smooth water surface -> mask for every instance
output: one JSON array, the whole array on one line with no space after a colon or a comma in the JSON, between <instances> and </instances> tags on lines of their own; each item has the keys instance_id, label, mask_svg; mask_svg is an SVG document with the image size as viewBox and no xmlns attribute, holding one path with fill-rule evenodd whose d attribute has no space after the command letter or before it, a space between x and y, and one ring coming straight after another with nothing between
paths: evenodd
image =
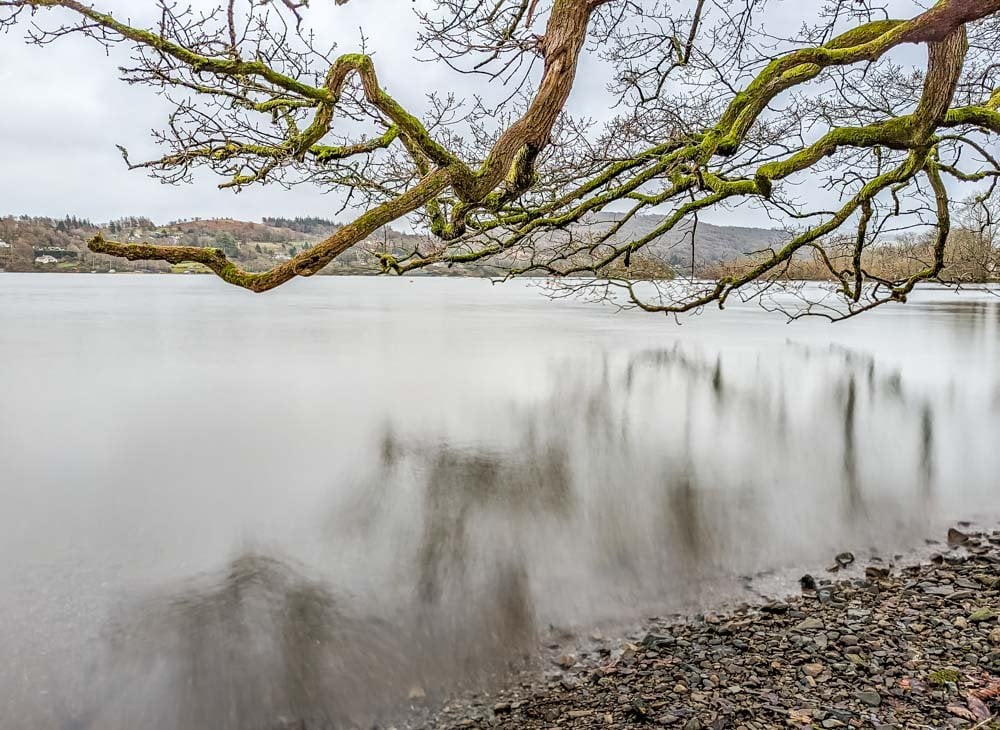
<instances>
[{"instance_id":1,"label":"smooth water surface","mask_svg":"<svg viewBox=\"0 0 1000 730\"><path fill-rule=\"evenodd\" d=\"M1000 517L1000 298L985 292L922 291L910 302L834 326L816 319L792 323L745 304L675 323L664 318L544 297L535 285L455 279L311 279L260 297L205 277L10 275L0 278L0 727L175 730L270 728L288 719L359 725L421 691L433 697L500 672L530 652L549 627L584 627L747 597L741 577L771 570L820 568L840 549L904 551L953 520Z\"/></svg>"}]
</instances>

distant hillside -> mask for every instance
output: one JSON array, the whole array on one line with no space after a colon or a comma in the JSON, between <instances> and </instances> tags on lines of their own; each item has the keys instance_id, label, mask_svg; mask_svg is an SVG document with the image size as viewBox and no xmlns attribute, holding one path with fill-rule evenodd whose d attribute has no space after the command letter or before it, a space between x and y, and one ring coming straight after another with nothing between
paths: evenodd
<instances>
[{"instance_id":1,"label":"distant hillside","mask_svg":"<svg viewBox=\"0 0 1000 730\"><path fill-rule=\"evenodd\" d=\"M229 219L205 219L171 223L161 229L167 232L210 236L214 237L226 233L241 241L268 242L285 242L305 239L308 237L301 232L285 227L273 225Z\"/></svg>"},{"instance_id":2,"label":"distant hillside","mask_svg":"<svg viewBox=\"0 0 1000 730\"><path fill-rule=\"evenodd\" d=\"M62 219L22 216L0 216L0 270L18 271L79 272L133 271L191 273L207 271L198 265L185 264L173 266L163 262L127 261L90 252L86 242L98 233L110 239L128 242L151 242L159 245L219 248L246 270L264 271L315 245L338 227L333 221L316 218L265 218L262 223L225 219L197 219L158 224L145 217L127 217L104 223L95 223L70 217ZM411 250L417 237L389 229L377 233L368 243L345 253L334 262L326 273L370 273L376 269L376 260L369 250Z\"/></svg>"},{"instance_id":3,"label":"distant hillside","mask_svg":"<svg viewBox=\"0 0 1000 730\"><path fill-rule=\"evenodd\" d=\"M63 219L6 216L0 218L0 240L9 244L0 254L0 270L81 272L119 270L185 273L199 271L201 267L189 265L173 266L160 262L130 262L90 253L85 242L99 232L114 240L218 248L247 270L265 270L310 248L338 228L337 222L319 218L265 218L260 223L227 219L196 219L157 224L145 217L128 217L101 224L69 217ZM784 232L767 229L719 226L702 223L697 228L695 260L698 271L722 262L734 261L781 240ZM342 254L324 273L372 273L377 271L376 252L406 255L418 246L427 250L426 238L390 229L379 230L364 243ZM690 228L688 224L656 240L648 249L656 258L678 270L687 271L690 265ZM621 244L644 236L661 224L663 217L646 215L630 219L612 240ZM451 266L437 265L422 273L433 275L495 275L501 272L494 262ZM577 234L598 236L622 217L607 212L590 218L574 227Z\"/></svg>"},{"instance_id":4,"label":"distant hillside","mask_svg":"<svg viewBox=\"0 0 1000 730\"><path fill-rule=\"evenodd\" d=\"M328 219L313 217L297 217L293 219L274 217L264 217L262 220L263 224L274 227L284 228L311 235L326 236L341 227L342 225Z\"/></svg>"},{"instance_id":5,"label":"distant hillside","mask_svg":"<svg viewBox=\"0 0 1000 730\"><path fill-rule=\"evenodd\" d=\"M709 265L739 259L753 252L773 246L788 236L784 230L747 227L722 226L699 222L695 236L695 265L699 270ZM686 270L691 266L691 222L685 222L670 232L656 239L649 247L650 253L679 269ZM624 243L644 237L661 225L665 216L646 215L635 217L628 221L612 240L619 243ZM622 218L621 214L601 213L586 221L582 227L593 233L605 231Z\"/></svg>"}]
</instances>

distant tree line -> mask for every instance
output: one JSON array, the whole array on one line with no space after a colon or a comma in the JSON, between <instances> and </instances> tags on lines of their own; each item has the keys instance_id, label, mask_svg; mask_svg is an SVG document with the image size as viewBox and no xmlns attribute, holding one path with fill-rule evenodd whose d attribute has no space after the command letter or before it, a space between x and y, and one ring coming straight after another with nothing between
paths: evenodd
<instances>
[{"instance_id":1,"label":"distant tree line","mask_svg":"<svg viewBox=\"0 0 1000 730\"><path fill-rule=\"evenodd\" d=\"M133 230L140 229L151 230L157 227L149 218L140 216L130 216L112 220L108 225L108 230L112 233L116 234Z\"/></svg>"},{"instance_id":2,"label":"distant tree line","mask_svg":"<svg viewBox=\"0 0 1000 730\"><path fill-rule=\"evenodd\" d=\"M284 228L311 235L324 235L339 227L339 224L334 221L328 219L316 217L298 217L294 218L274 217L263 217L262 222L266 225L278 228Z\"/></svg>"},{"instance_id":3,"label":"distant tree line","mask_svg":"<svg viewBox=\"0 0 1000 730\"><path fill-rule=\"evenodd\" d=\"M1000 281L1000 202L974 198L964 202L958 222L952 225L943 250L942 269L934 280L950 283L984 283ZM913 234L904 232L894 239L886 239L861 251L858 264L868 278L890 280L910 277L932 265L937 255L935 232ZM784 267L772 273L773 279L808 280L834 280L831 269L851 270L857 253L855 241L849 236L831 240L820 249L812 249L789 259ZM753 269L770 252L759 252L737 260L715 264L706 274L714 278L739 274Z\"/></svg>"}]
</instances>

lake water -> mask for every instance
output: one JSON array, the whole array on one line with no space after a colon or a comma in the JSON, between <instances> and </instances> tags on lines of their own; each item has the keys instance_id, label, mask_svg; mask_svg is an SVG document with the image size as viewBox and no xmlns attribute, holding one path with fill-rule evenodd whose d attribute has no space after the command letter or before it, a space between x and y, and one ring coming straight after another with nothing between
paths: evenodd
<instances>
[{"instance_id":1,"label":"lake water","mask_svg":"<svg viewBox=\"0 0 1000 730\"><path fill-rule=\"evenodd\" d=\"M1000 297L986 293L925 290L901 305L834 326L816 319L795 322L740 304L682 321L544 297L536 285L455 279L313 279L255 296L206 277L7 275L0 280L0 727L117 730L264 729L287 717L357 724L404 703L417 687L433 699L458 687L485 681L524 659L553 628L578 629L753 597L771 571L823 570L837 551L909 551L956 518L995 522L1000 513Z\"/></svg>"}]
</instances>

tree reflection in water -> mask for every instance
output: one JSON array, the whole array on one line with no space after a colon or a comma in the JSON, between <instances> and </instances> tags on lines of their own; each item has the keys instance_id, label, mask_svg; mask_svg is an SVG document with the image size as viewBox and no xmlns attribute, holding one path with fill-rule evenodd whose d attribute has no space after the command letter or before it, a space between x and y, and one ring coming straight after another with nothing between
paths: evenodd
<instances>
[{"instance_id":1,"label":"tree reflection in water","mask_svg":"<svg viewBox=\"0 0 1000 730\"><path fill-rule=\"evenodd\" d=\"M308 577L287 562L263 554L248 553L236 558L222 574L201 577L162 596L150 598L127 608L108 631L108 649L95 674L108 682L96 688L93 709L73 726L89 728L249 728L300 727L291 723L306 720L308 727L332 727L367 715L373 692L385 696L404 694L413 668L400 662L402 636L391 625L372 616L351 616L344 600L337 597L320 581Z\"/></svg>"},{"instance_id":2,"label":"tree reflection in water","mask_svg":"<svg viewBox=\"0 0 1000 730\"><path fill-rule=\"evenodd\" d=\"M471 431L443 434L389 424L379 438L378 459L365 473L338 477L339 499L324 520L329 554L354 567L345 577L313 576L265 552L243 555L221 575L207 576L126 611L114 628L100 677L115 678L80 727L177 729L197 726L240 730L287 718L331 723L360 722L416 696L485 681L528 656L549 627L578 626L743 597L742 575L824 560L842 546L897 544L923 535L943 470L938 464L958 449L955 419L986 418L977 428L996 426L997 408L973 416L961 409L961 384L929 394L907 385L899 371L848 349L788 344L771 353L704 354L683 345L621 357L556 362L547 395L494 410Z\"/></svg>"}]
</instances>

